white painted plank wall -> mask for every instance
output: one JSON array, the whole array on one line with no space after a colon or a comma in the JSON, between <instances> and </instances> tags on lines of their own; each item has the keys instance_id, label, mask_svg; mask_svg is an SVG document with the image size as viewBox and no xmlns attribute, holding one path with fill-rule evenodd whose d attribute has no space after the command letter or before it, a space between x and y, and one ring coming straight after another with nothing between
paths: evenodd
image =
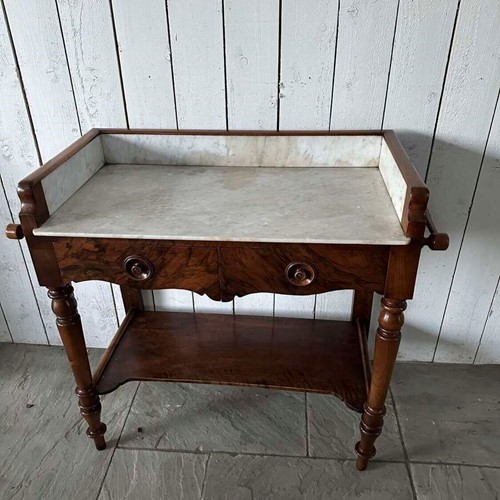
<instances>
[{"instance_id":1,"label":"white painted plank wall","mask_svg":"<svg viewBox=\"0 0 500 500\"><path fill-rule=\"evenodd\" d=\"M61 36L56 3L52 0L36 0L32 2L19 2L15 0L5 0L5 6L20 67L27 99L30 104L35 134L39 144L42 161L46 161L58 153L81 135L68 68L66 62L63 40ZM53 101L46 96L58 96L56 108Z\"/></svg>"},{"instance_id":2,"label":"white painted plank wall","mask_svg":"<svg viewBox=\"0 0 500 500\"><path fill-rule=\"evenodd\" d=\"M339 21L332 108L330 126L331 130L358 129L380 129L382 125L384 106L391 59L398 0L370 1L361 0L345 1L340 0Z\"/></svg>"},{"instance_id":3,"label":"white painted plank wall","mask_svg":"<svg viewBox=\"0 0 500 500\"><path fill-rule=\"evenodd\" d=\"M9 1L5 4L28 101L42 161L47 161L62 148L79 137L81 130L75 105L75 100L67 64L56 5L45 0L36 0L27 11L27 4ZM81 310L88 341L92 344L109 341L117 326L115 307L110 286L106 284L90 283L76 285L76 296L81 299ZM31 263L28 259L28 267L35 283L35 291L39 308L45 323L47 337L50 343L61 344L55 326L49 300L44 290L37 286ZM27 173L16 168L16 181ZM13 212L18 213L17 200L11 202ZM15 196L15 190L12 186L8 191Z\"/></svg>"},{"instance_id":4,"label":"white painted plank wall","mask_svg":"<svg viewBox=\"0 0 500 500\"><path fill-rule=\"evenodd\" d=\"M478 347L474 363L487 364L498 364L500 357L500 346L498 340L500 333L499 327L500 323L500 277L499 279L491 305L480 343Z\"/></svg>"},{"instance_id":5,"label":"white painted plank wall","mask_svg":"<svg viewBox=\"0 0 500 500\"><path fill-rule=\"evenodd\" d=\"M176 128L177 124L174 97L170 49L168 35L166 5L165 0L148 0L141 2L133 0L114 0L112 4L115 23L119 58L121 65L123 84L129 124L130 128Z\"/></svg>"},{"instance_id":6,"label":"white painted plank wall","mask_svg":"<svg viewBox=\"0 0 500 500\"><path fill-rule=\"evenodd\" d=\"M407 312L406 336L411 339L414 333L421 339L418 345L412 346L406 359L414 359L443 361L462 360L460 341L457 346L451 337L443 350L439 349L434 357L436 345L465 228L498 94L500 78L500 60L499 56L500 38L500 6L497 0L474 0L461 3L438 120L431 160L427 177L427 183L431 192L430 207L437 227L445 228L450 237L450 248L445 252L423 252L418 276L416 296ZM445 346L443 337L441 348Z\"/></svg>"},{"instance_id":7,"label":"white painted plank wall","mask_svg":"<svg viewBox=\"0 0 500 500\"><path fill-rule=\"evenodd\" d=\"M256 0L250 3L245 0L224 0L224 8L227 87L227 104L228 126L230 130L240 129L253 130L275 130L277 121L278 52L279 54L278 34L279 0Z\"/></svg>"},{"instance_id":8,"label":"white painted plank wall","mask_svg":"<svg viewBox=\"0 0 500 500\"><path fill-rule=\"evenodd\" d=\"M16 190L17 181L39 165L38 154L31 128L28 111L25 105L21 84L3 8L0 12L0 149L1 153L0 170L2 185L0 208L0 217L2 225L17 221L20 205ZM49 303L45 293L38 285L32 267L25 264L25 258L29 261L30 257L24 241L19 244L2 237L0 244L0 256L2 264L0 271L0 303L13 341L21 343L48 343L46 330L50 328L55 332L55 327L52 314L47 313L45 325L40 314L39 304Z\"/></svg>"},{"instance_id":9,"label":"white painted plank wall","mask_svg":"<svg viewBox=\"0 0 500 500\"><path fill-rule=\"evenodd\" d=\"M391 67L383 124L383 128L396 130L405 149L421 176L425 178L442 89L457 9L458 0L400 0Z\"/></svg>"},{"instance_id":10,"label":"white painted plank wall","mask_svg":"<svg viewBox=\"0 0 500 500\"><path fill-rule=\"evenodd\" d=\"M109 2L88 2L84 0L57 0L62 30L74 91L75 99L78 110L82 132L83 133L96 126L104 127L109 126L126 127L127 123L124 106L112 19Z\"/></svg>"},{"instance_id":11,"label":"white painted plank wall","mask_svg":"<svg viewBox=\"0 0 500 500\"><path fill-rule=\"evenodd\" d=\"M338 0L283 0L281 33L280 124L280 130L303 130L310 129L329 130L337 28Z\"/></svg>"},{"instance_id":12,"label":"white painted plank wall","mask_svg":"<svg viewBox=\"0 0 500 500\"><path fill-rule=\"evenodd\" d=\"M424 252L415 298L409 305L400 358L487 363L500 361L500 331L498 202L499 110L491 129L500 79L500 3L491 0L401 0L366 2L359 0L261 0L249 3L242 0L166 0L92 2L69 0L21 2L3 0L0 15L0 111L1 178L5 193L0 192L1 224L9 223L19 210L15 182L92 126L234 129L302 129L395 128L420 172L426 176L432 192L431 207L439 228L451 233L451 249L443 254ZM46 293L38 285L25 245L3 239L0 248L2 262L0 296L0 341L59 343ZM345 318L352 308L351 290L307 297L259 294L220 304L187 291L163 290L145 294L146 307L161 310L211 311L325 318ZM106 345L124 311L116 286L114 298L108 283L89 282L75 286L89 345ZM8 25L14 40L11 48Z\"/></svg>"},{"instance_id":13,"label":"white painted plank wall","mask_svg":"<svg viewBox=\"0 0 500 500\"><path fill-rule=\"evenodd\" d=\"M226 129L226 113L223 36L222 0L169 0L167 3L169 12L170 34L178 120L179 128L190 129Z\"/></svg>"},{"instance_id":14,"label":"white painted plank wall","mask_svg":"<svg viewBox=\"0 0 500 500\"><path fill-rule=\"evenodd\" d=\"M451 359L469 363L473 361L481 338L482 327L486 322L500 274L500 205L499 201L500 171L500 110L498 104L481 168L481 173L474 197L474 203L472 207L453 280L436 355L437 359L449 361ZM490 323L485 344L491 343L494 324ZM500 333L500 323L496 323L497 338Z\"/></svg>"}]
</instances>

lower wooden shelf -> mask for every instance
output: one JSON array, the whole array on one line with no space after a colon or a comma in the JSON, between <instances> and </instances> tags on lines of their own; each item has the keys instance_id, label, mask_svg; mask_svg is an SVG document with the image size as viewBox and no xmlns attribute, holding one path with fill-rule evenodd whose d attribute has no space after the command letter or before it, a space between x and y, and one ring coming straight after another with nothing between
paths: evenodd
<instances>
[{"instance_id":1,"label":"lower wooden shelf","mask_svg":"<svg viewBox=\"0 0 500 500\"><path fill-rule=\"evenodd\" d=\"M362 411L369 383L369 361L366 354L366 336L362 325L349 322L249 316L161 312L147 312L130 310L97 368L94 379L99 394L109 393L125 382L133 380L150 380L240 385L334 394L355 410Z\"/></svg>"}]
</instances>

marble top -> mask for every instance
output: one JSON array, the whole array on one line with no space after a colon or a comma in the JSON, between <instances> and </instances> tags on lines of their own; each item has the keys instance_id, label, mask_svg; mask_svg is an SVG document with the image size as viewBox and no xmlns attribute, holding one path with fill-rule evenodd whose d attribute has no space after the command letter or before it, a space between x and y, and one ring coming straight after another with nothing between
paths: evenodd
<instances>
[{"instance_id":1,"label":"marble top","mask_svg":"<svg viewBox=\"0 0 500 500\"><path fill-rule=\"evenodd\" d=\"M405 245L410 241L404 235L397 215L380 173L378 167L350 168L311 168L307 167L281 168L252 167L137 165L113 164L103 167L56 211L40 228L34 230L35 235L176 240L236 241Z\"/></svg>"}]
</instances>

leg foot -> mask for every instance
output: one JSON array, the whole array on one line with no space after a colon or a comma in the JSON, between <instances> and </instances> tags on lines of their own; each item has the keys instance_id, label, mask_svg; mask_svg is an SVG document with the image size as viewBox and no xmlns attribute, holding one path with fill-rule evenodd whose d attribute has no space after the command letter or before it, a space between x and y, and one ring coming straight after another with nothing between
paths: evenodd
<instances>
[{"instance_id":1,"label":"leg foot","mask_svg":"<svg viewBox=\"0 0 500 500\"><path fill-rule=\"evenodd\" d=\"M104 437L104 433L105 433L107 429L105 424L101 422L101 426L99 430L99 434L94 436L92 432L88 428L87 433L88 437L93 439L96 449L100 451L106 449L106 442Z\"/></svg>"},{"instance_id":2,"label":"leg foot","mask_svg":"<svg viewBox=\"0 0 500 500\"><path fill-rule=\"evenodd\" d=\"M89 438L93 439L98 450L102 450L106 448L106 443L104 437L106 430L106 425L100 421L101 406L99 397L93 386L88 390L76 388L76 393L79 399L79 404L80 412L88 424L89 426L86 433Z\"/></svg>"},{"instance_id":3,"label":"leg foot","mask_svg":"<svg viewBox=\"0 0 500 500\"><path fill-rule=\"evenodd\" d=\"M373 446L371 454L366 455L359 450L360 442L357 442L355 448L356 451L358 455L356 462L356 468L360 471L364 471L367 467L369 459L373 458L374 455L375 457L376 451L374 446Z\"/></svg>"}]
</instances>

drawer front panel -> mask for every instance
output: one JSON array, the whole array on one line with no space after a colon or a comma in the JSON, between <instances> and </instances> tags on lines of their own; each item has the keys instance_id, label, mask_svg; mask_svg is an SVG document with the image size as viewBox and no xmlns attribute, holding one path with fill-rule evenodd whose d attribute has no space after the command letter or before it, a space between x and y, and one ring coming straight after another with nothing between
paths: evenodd
<instances>
[{"instance_id":1,"label":"drawer front panel","mask_svg":"<svg viewBox=\"0 0 500 500\"><path fill-rule=\"evenodd\" d=\"M296 295L307 295L342 289L366 289L382 293L384 288L389 251L388 247L352 246L335 247L323 245L292 245L274 245L269 247L251 248L220 248L221 292L223 297L240 296L256 292L271 292Z\"/></svg>"},{"instance_id":2,"label":"drawer front panel","mask_svg":"<svg viewBox=\"0 0 500 500\"><path fill-rule=\"evenodd\" d=\"M168 244L122 240L112 241L108 240L77 238L67 238L53 243L63 279L69 281L102 280L138 288L152 289L175 288L188 289L198 293L207 293L211 298L219 299L220 293L217 263L217 248L175 246Z\"/></svg>"}]
</instances>

